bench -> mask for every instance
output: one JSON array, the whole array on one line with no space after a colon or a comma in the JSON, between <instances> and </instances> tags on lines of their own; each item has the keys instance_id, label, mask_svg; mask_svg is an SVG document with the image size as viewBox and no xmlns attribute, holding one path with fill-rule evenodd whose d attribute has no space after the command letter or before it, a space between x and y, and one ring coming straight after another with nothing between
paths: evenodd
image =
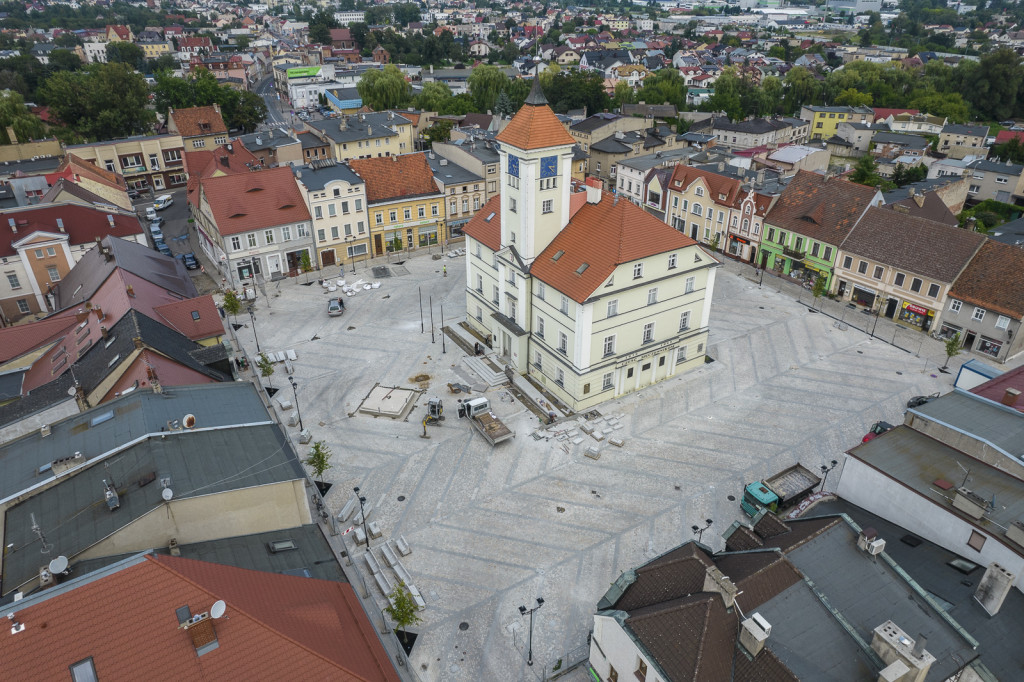
<instances>
[{"instance_id":1,"label":"bench","mask_svg":"<svg viewBox=\"0 0 1024 682\"><path fill-rule=\"evenodd\" d=\"M425 608L425 602L417 588L411 583L406 583L406 587L408 590L419 610Z\"/></svg>"},{"instance_id":2,"label":"bench","mask_svg":"<svg viewBox=\"0 0 1024 682\"><path fill-rule=\"evenodd\" d=\"M363 520L364 515L368 518L369 515L373 508L370 503L363 503L363 511L357 515L353 522L354 524L359 525L363 524Z\"/></svg>"},{"instance_id":3,"label":"bench","mask_svg":"<svg viewBox=\"0 0 1024 682\"><path fill-rule=\"evenodd\" d=\"M380 573L381 569L376 559L372 553L368 551L365 555L365 560L368 566L371 571L371 574L375 574Z\"/></svg>"},{"instance_id":4,"label":"bench","mask_svg":"<svg viewBox=\"0 0 1024 682\"><path fill-rule=\"evenodd\" d=\"M373 575L382 593L387 597L394 591L394 588L384 572L380 572Z\"/></svg>"},{"instance_id":5,"label":"bench","mask_svg":"<svg viewBox=\"0 0 1024 682\"><path fill-rule=\"evenodd\" d=\"M385 564L390 567L394 566L397 562L397 559L393 551L389 545L385 543L381 548L382 557Z\"/></svg>"},{"instance_id":6,"label":"bench","mask_svg":"<svg viewBox=\"0 0 1024 682\"><path fill-rule=\"evenodd\" d=\"M401 581L408 585L411 581L411 576L405 568L400 561L396 561L395 565L391 566Z\"/></svg>"},{"instance_id":7,"label":"bench","mask_svg":"<svg viewBox=\"0 0 1024 682\"><path fill-rule=\"evenodd\" d=\"M408 556L411 552L411 548L407 541L405 540L404 536L399 536L395 541L395 545L399 553L403 556Z\"/></svg>"},{"instance_id":8,"label":"bench","mask_svg":"<svg viewBox=\"0 0 1024 682\"><path fill-rule=\"evenodd\" d=\"M346 521L358 507L358 500L353 497L348 500L339 513L337 518L341 521Z\"/></svg>"}]
</instances>

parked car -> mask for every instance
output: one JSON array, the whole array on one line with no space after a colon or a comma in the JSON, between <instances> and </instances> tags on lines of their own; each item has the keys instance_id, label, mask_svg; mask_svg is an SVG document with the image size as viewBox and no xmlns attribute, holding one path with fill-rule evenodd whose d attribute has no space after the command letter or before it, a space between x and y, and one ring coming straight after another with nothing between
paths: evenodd
<instances>
[{"instance_id":1,"label":"parked car","mask_svg":"<svg viewBox=\"0 0 1024 682\"><path fill-rule=\"evenodd\" d=\"M187 269L192 270L199 268L199 264L193 252L189 252L180 255L183 263Z\"/></svg>"},{"instance_id":2,"label":"parked car","mask_svg":"<svg viewBox=\"0 0 1024 682\"><path fill-rule=\"evenodd\" d=\"M151 224L150 228L150 232L154 242L159 241L164 241L164 236L159 226L155 224Z\"/></svg>"},{"instance_id":3,"label":"parked car","mask_svg":"<svg viewBox=\"0 0 1024 682\"><path fill-rule=\"evenodd\" d=\"M172 255L172 252L163 240L164 239L154 239L154 248L163 255L170 256Z\"/></svg>"},{"instance_id":4,"label":"parked car","mask_svg":"<svg viewBox=\"0 0 1024 682\"><path fill-rule=\"evenodd\" d=\"M873 425L866 435L862 438L862 442L867 442L888 431L894 428L893 425L883 421L878 421Z\"/></svg>"},{"instance_id":5,"label":"parked car","mask_svg":"<svg viewBox=\"0 0 1024 682\"><path fill-rule=\"evenodd\" d=\"M155 220L158 216L154 207L147 207L145 213L147 220L151 221Z\"/></svg>"},{"instance_id":6,"label":"parked car","mask_svg":"<svg viewBox=\"0 0 1024 682\"><path fill-rule=\"evenodd\" d=\"M344 314L344 304L340 298L331 298L328 302L327 311L328 315L332 317L340 316Z\"/></svg>"},{"instance_id":7,"label":"parked car","mask_svg":"<svg viewBox=\"0 0 1024 682\"><path fill-rule=\"evenodd\" d=\"M156 198L154 205L154 208L159 211L167 208L173 204L173 197L168 194L166 195L162 195Z\"/></svg>"},{"instance_id":8,"label":"parked car","mask_svg":"<svg viewBox=\"0 0 1024 682\"><path fill-rule=\"evenodd\" d=\"M941 394L937 392L930 395L912 397L907 403L907 408L915 408L925 404L939 397Z\"/></svg>"},{"instance_id":9,"label":"parked car","mask_svg":"<svg viewBox=\"0 0 1024 682\"><path fill-rule=\"evenodd\" d=\"M150 221L151 225L154 225L161 228L165 224L166 220L161 216L157 215L154 219Z\"/></svg>"}]
</instances>

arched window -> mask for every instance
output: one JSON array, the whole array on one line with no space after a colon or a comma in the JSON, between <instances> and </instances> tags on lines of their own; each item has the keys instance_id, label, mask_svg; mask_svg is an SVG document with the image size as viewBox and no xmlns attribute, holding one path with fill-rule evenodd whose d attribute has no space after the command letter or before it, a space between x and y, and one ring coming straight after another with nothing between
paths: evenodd
<instances>
[{"instance_id":1,"label":"arched window","mask_svg":"<svg viewBox=\"0 0 1024 682\"><path fill-rule=\"evenodd\" d=\"M699 187L698 186L695 190L695 192L696 196L700 197L704 197L704 192L703 188Z\"/></svg>"},{"instance_id":2,"label":"arched window","mask_svg":"<svg viewBox=\"0 0 1024 682\"><path fill-rule=\"evenodd\" d=\"M748 230L749 226L749 220L745 219L744 218L742 225L742 229L745 233Z\"/></svg>"},{"instance_id":3,"label":"arched window","mask_svg":"<svg viewBox=\"0 0 1024 682\"><path fill-rule=\"evenodd\" d=\"M698 216L702 216L702 208L701 204L697 203L694 203L693 206L692 210L693 214L697 215Z\"/></svg>"},{"instance_id":4,"label":"arched window","mask_svg":"<svg viewBox=\"0 0 1024 682\"><path fill-rule=\"evenodd\" d=\"M749 204L748 203L745 207L744 213L747 214L749 214L751 210L751 208Z\"/></svg>"}]
</instances>

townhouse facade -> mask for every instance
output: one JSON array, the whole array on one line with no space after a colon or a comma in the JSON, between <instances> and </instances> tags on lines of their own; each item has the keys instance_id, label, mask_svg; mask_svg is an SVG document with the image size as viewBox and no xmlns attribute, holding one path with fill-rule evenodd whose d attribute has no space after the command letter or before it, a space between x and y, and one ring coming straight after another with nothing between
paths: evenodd
<instances>
[{"instance_id":1,"label":"townhouse facade","mask_svg":"<svg viewBox=\"0 0 1024 682\"><path fill-rule=\"evenodd\" d=\"M810 123L810 140L827 139L836 134L840 123L870 123L874 121L874 114L872 108L865 106L816 106L806 105L801 107L799 118Z\"/></svg>"},{"instance_id":2,"label":"townhouse facade","mask_svg":"<svg viewBox=\"0 0 1024 682\"><path fill-rule=\"evenodd\" d=\"M169 109L167 121L168 132L181 137L185 151L192 151L228 143L228 130L221 114L219 105L215 103L211 106L195 107L180 109Z\"/></svg>"},{"instance_id":3,"label":"townhouse facade","mask_svg":"<svg viewBox=\"0 0 1024 682\"><path fill-rule=\"evenodd\" d=\"M992 199L1005 203L1014 203L1020 198L1024 197L1024 165L984 159L968 162L966 169L969 179L968 194L971 200L980 202L986 199Z\"/></svg>"},{"instance_id":4,"label":"townhouse facade","mask_svg":"<svg viewBox=\"0 0 1024 682\"><path fill-rule=\"evenodd\" d=\"M469 141L446 143L436 142L432 144L428 157L432 154L445 158L472 173L484 178L484 204L499 194L499 182L498 184L500 159L497 149L498 145L491 140L480 140L470 139Z\"/></svg>"},{"instance_id":5,"label":"townhouse facade","mask_svg":"<svg viewBox=\"0 0 1024 682\"><path fill-rule=\"evenodd\" d=\"M67 146L67 152L107 170L122 175L129 189L139 191L151 189L157 192L184 186L187 182L187 175L184 168L184 143L180 134L165 134L150 136L139 136L99 142Z\"/></svg>"},{"instance_id":6,"label":"townhouse facade","mask_svg":"<svg viewBox=\"0 0 1024 682\"><path fill-rule=\"evenodd\" d=\"M949 158L960 159L970 156L977 158L985 158L989 152L986 143L990 127L979 124L949 124L942 128L938 136L937 150Z\"/></svg>"},{"instance_id":7,"label":"townhouse facade","mask_svg":"<svg viewBox=\"0 0 1024 682\"><path fill-rule=\"evenodd\" d=\"M686 142L666 125L624 132L618 131L609 136L590 145L589 152L588 169L589 175L596 177L614 187L616 183L618 166L621 161L643 155L654 153L659 150L666 151L687 146Z\"/></svg>"},{"instance_id":8,"label":"townhouse facade","mask_svg":"<svg viewBox=\"0 0 1024 682\"><path fill-rule=\"evenodd\" d=\"M787 117L759 118L733 122L723 117L713 117L708 124L694 128L702 130L709 129L711 134L716 136L720 144L739 150L772 145L780 146L788 144L807 142L810 128L809 122L796 118Z\"/></svg>"},{"instance_id":9,"label":"townhouse facade","mask_svg":"<svg viewBox=\"0 0 1024 682\"><path fill-rule=\"evenodd\" d=\"M370 236L365 183L349 166L328 159L293 168L296 180L303 191L305 201L312 218L312 228L316 252L314 267L324 269L337 265L343 267L368 257L370 246Z\"/></svg>"},{"instance_id":10,"label":"townhouse facade","mask_svg":"<svg viewBox=\"0 0 1024 682\"><path fill-rule=\"evenodd\" d=\"M484 178L444 158L439 158L434 154L428 152L425 156L432 171L436 182L445 196L445 219L448 233L453 238L462 236L462 229L486 202L486 195Z\"/></svg>"},{"instance_id":11,"label":"townhouse facade","mask_svg":"<svg viewBox=\"0 0 1024 682\"><path fill-rule=\"evenodd\" d=\"M342 115L337 119L332 119L307 123L308 129L325 143L329 144L335 161L344 162L354 159L363 159L408 154L414 150L413 127L411 122L393 112Z\"/></svg>"}]
</instances>

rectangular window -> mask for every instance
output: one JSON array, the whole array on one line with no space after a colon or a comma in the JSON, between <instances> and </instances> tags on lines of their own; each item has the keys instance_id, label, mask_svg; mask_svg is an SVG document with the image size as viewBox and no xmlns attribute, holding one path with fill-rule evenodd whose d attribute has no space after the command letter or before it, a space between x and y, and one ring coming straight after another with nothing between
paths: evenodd
<instances>
[{"instance_id":1,"label":"rectangular window","mask_svg":"<svg viewBox=\"0 0 1024 682\"><path fill-rule=\"evenodd\" d=\"M539 338L544 338L545 322L544 318L538 316L537 321L537 331L536 333Z\"/></svg>"},{"instance_id":2,"label":"rectangular window","mask_svg":"<svg viewBox=\"0 0 1024 682\"><path fill-rule=\"evenodd\" d=\"M613 373L609 372L604 374L602 380L602 390L609 390L613 388Z\"/></svg>"},{"instance_id":3,"label":"rectangular window","mask_svg":"<svg viewBox=\"0 0 1024 682\"><path fill-rule=\"evenodd\" d=\"M283 241L287 241L291 240L291 226L283 226L282 229L282 237Z\"/></svg>"},{"instance_id":4,"label":"rectangular window","mask_svg":"<svg viewBox=\"0 0 1024 682\"><path fill-rule=\"evenodd\" d=\"M775 240L775 232L774 228L769 228L767 237L767 241L772 242L776 241Z\"/></svg>"},{"instance_id":5,"label":"rectangular window","mask_svg":"<svg viewBox=\"0 0 1024 682\"><path fill-rule=\"evenodd\" d=\"M510 196L509 201L509 208L510 212L515 213L517 212L517 203L515 198Z\"/></svg>"},{"instance_id":6,"label":"rectangular window","mask_svg":"<svg viewBox=\"0 0 1024 682\"><path fill-rule=\"evenodd\" d=\"M811 255L814 257L818 257L819 255L820 247L820 243L816 242L812 245L811 251Z\"/></svg>"},{"instance_id":7,"label":"rectangular window","mask_svg":"<svg viewBox=\"0 0 1024 682\"><path fill-rule=\"evenodd\" d=\"M851 256L845 256L843 262L843 268L846 269L851 269L852 267L853 260Z\"/></svg>"},{"instance_id":8,"label":"rectangular window","mask_svg":"<svg viewBox=\"0 0 1024 682\"><path fill-rule=\"evenodd\" d=\"M383 213L379 212L375 213L375 220L376 224L382 224L383 222Z\"/></svg>"},{"instance_id":9,"label":"rectangular window","mask_svg":"<svg viewBox=\"0 0 1024 682\"><path fill-rule=\"evenodd\" d=\"M348 214L349 212L349 205L348 201L342 201L341 204L342 213L344 214Z\"/></svg>"},{"instance_id":10,"label":"rectangular window","mask_svg":"<svg viewBox=\"0 0 1024 682\"><path fill-rule=\"evenodd\" d=\"M549 199L542 202L542 213L547 214L553 212L553 201Z\"/></svg>"},{"instance_id":11,"label":"rectangular window","mask_svg":"<svg viewBox=\"0 0 1024 682\"><path fill-rule=\"evenodd\" d=\"M824 261L831 262L832 248L827 246L825 249L823 259ZM757 227L755 223L755 235L757 232Z\"/></svg>"},{"instance_id":12,"label":"rectangular window","mask_svg":"<svg viewBox=\"0 0 1024 682\"><path fill-rule=\"evenodd\" d=\"M492 292L493 296L492 300L495 305L499 304L499 290L498 286L494 285L492 287Z\"/></svg>"},{"instance_id":13,"label":"rectangular window","mask_svg":"<svg viewBox=\"0 0 1024 682\"><path fill-rule=\"evenodd\" d=\"M328 216L331 217L335 217L336 215L336 208L335 204L332 203L327 205L328 209Z\"/></svg>"},{"instance_id":14,"label":"rectangular window","mask_svg":"<svg viewBox=\"0 0 1024 682\"><path fill-rule=\"evenodd\" d=\"M21 285L19 280L16 274L11 273L6 275L9 283L9 286L13 289L19 289Z\"/></svg>"},{"instance_id":15,"label":"rectangular window","mask_svg":"<svg viewBox=\"0 0 1024 682\"><path fill-rule=\"evenodd\" d=\"M537 291L537 297L542 300L546 299L545 298L546 292L546 285L542 282L538 282Z\"/></svg>"},{"instance_id":16,"label":"rectangular window","mask_svg":"<svg viewBox=\"0 0 1024 682\"><path fill-rule=\"evenodd\" d=\"M326 241L326 237L325 230L323 229L318 229L317 231L318 239L321 243Z\"/></svg>"},{"instance_id":17,"label":"rectangular window","mask_svg":"<svg viewBox=\"0 0 1024 682\"><path fill-rule=\"evenodd\" d=\"M390 211L389 212L389 219L392 223L397 221L397 212L396 210L392 210Z\"/></svg>"},{"instance_id":18,"label":"rectangular window","mask_svg":"<svg viewBox=\"0 0 1024 682\"><path fill-rule=\"evenodd\" d=\"M675 269L677 266L677 254L670 254L668 261L668 269Z\"/></svg>"},{"instance_id":19,"label":"rectangular window","mask_svg":"<svg viewBox=\"0 0 1024 682\"><path fill-rule=\"evenodd\" d=\"M268 245L274 244L275 239L275 235L273 230L265 230L264 234L265 238L265 243Z\"/></svg>"},{"instance_id":20,"label":"rectangular window","mask_svg":"<svg viewBox=\"0 0 1024 682\"><path fill-rule=\"evenodd\" d=\"M357 233L360 234L364 234L365 232L365 226L364 221L358 221L357 226Z\"/></svg>"},{"instance_id":21,"label":"rectangular window","mask_svg":"<svg viewBox=\"0 0 1024 682\"><path fill-rule=\"evenodd\" d=\"M1009 325L1010 318L1006 316L1000 315L997 319L995 326L998 329L1007 329Z\"/></svg>"},{"instance_id":22,"label":"rectangular window","mask_svg":"<svg viewBox=\"0 0 1024 682\"><path fill-rule=\"evenodd\" d=\"M48 276L51 282L55 282L60 280L60 275L58 270L56 266L47 266L47 270Z\"/></svg>"},{"instance_id":23,"label":"rectangular window","mask_svg":"<svg viewBox=\"0 0 1024 682\"><path fill-rule=\"evenodd\" d=\"M950 299L950 310L956 313L960 312L962 305L962 301L955 299Z\"/></svg>"},{"instance_id":24,"label":"rectangular window","mask_svg":"<svg viewBox=\"0 0 1024 682\"><path fill-rule=\"evenodd\" d=\"M17 299L17 305L20 313L24 314L28 314L30 311L30 309L26 299Z\"/></svg>"},{"instance_id":25,"label":"rectangular window","mask_svg":"<svg viewBox=\"0 0 1024 682\"><path fill-rule=\"evenodd\" d=\"M249 248L253 248L257 247L257 237L254 232L247 234L247 243Z\"/></svg>"},{"instance_id":26,"label":"rectangular window","mask_svg":"<svg viewBox=\"0 0 1024 682\"><path fill-rule=\"evenodd\" d=\"M861 260L858 264L857 272L860 274L865 274L867 270L868 265L866 261Z\"/></svg>"},{"instance_id":27,"label":"rectangular window","mask_svg":"<svg viewBox=\"0 0 1024 682\"><path fill-rule=\"evenodd\" d=\"M646 663L642 660L638 660L637 667L635 673L635 677L641 682L645 682L648 668Z\"/></svg>"},{"instance_id":28,"label":"rectangular window","mask_svg":"<svg viewBox=\"0 0 1024 682\"><path fill-rule=\"evenodd\" d=\"M880 280L882 277L885 269L881 266L875 266L873 273L873 278Z\"/></svg>"},{"instance_id":29,"label":"rectangular window","mask_svg":"<svg viewBox=\"0 0 1024 682\"><path fill-rule=\"evenodd\" d=\"M911 286L911 291L916 292L920 292L923 283L921 279L917 278L913 278Z\"/></svg>"},{"instance_id":30,"label":"rectangular window","mask_svg":"<svg viewBox=\"0 0 1024 682\"><path fill-rule=\"evenodd\" d=\"M411 209L406 207L403 211L404 220L411 220Z\"/></svg>"},{"instance_id":31,"label":"rectangular window","mask_svg":"<svg viewBox=\"0 0 1024 682\"><path fill-rule=\"evenodd\" d=\"M682 311L680 319L679 331L681 332L687 330L689 327L690 311Z\"/></svg>"},{"instance_id":32,"label":"rectangular window","mask_svg":"<svg viewBox=\"0 0 1024 682\"><path fill-rule=\"evenodd\" d=\"M556 375L556 383L560 386L564 386L564 371L559 368Z\"/></svg>"},{"instance_id":33,"label":"rectangular window","mask_svg":"<svg viewBox=\"0 0 1024 682\"><path fill-rule=\"evenodd\" d=\"M643 332L642 343L648 343L653 342L654 338L654 324L655 323L651 322L644 325Z\"/></svg>"},{"instance_id":34,"label":"rectangular window","mask_svg":"<svg viewBox=\"0 0 1024 682\"><path fill-rule=\"evenodd\" d=\"M569 313L569 298L562 294L560 302L560 310L563 314L568 315Z\"/></svg>"},{"instance_id":35,"label":"rectangular window","mask_svg":"<svg viewBox=\"0 0 1024 682\"><path fill-rule=\"evenodd\" d=\"M344 227L344 233L346 237L351 237L352 235L352 228L351 224L345 224Z\"/></svg>"},{"instance_id":36,"label":"rectangular window","mask_svg":"<svg viewBox=\"0 0 1024 682\"><path fill-rule=\"evenodd\" d=\"M648 305L652 305L657 303L658 299L658 288L651 288L648 292L648 302L647 300Z\"/></svg>"},{"instance_id":37,"label":"rectangular window","mask_svg":"<svg viewBox=\"0 0 1024 682\"><path fill-rule=\"evenodd\" d=\"M687 277L685 281L685 288L684 293L692 293L695 289L695 277Z\"/></svg>"},{"instance_id":38,"label":"rectangular window","mask_svg":"<svg viewBox=\"0 0 1024 682\"><path fill-rule=\"evenodd\" d=\"M330 231L331 229L331 237L334 241L335 240L339 239L339 230L338 226L331 226Z\"/></svg>"},{"instance_id":39,"label":"rectangular window","mask_svg":"<svg viewBox=\"0 0 1024 682\"><path fill-rule=\"evenodd\" d=\"M355 198L355 211L357 212L362 211L362 200L357 198L356 200Z\"/></svg>"},{"instance_id":40,"label":"rectangular window","mask_svg":"<svg viewBox=\"0 0 1024 682\"><path fill-rule=\"evenodd\" d=\"M542 370L542 353L536 350L535 355L534 365L537 370Z\"/></svg>"},{"instance_id":41,"label":"rectangular window","mask_svg":"<svg viewBox=\"0 0 1024 682\"><path fill-rule=\"evenodd\" d=\"M606 357L613 355L615 351L615 336L611 335L604 338L603 343L603 356Z\"/></svg>"},{"instance_id":42,"label":"rectangular window","mask_svg":"<svg viewBox=\"0 0 1024 682\"><path fill-rule=\"evenodd\" d=\"M607 302L607 317L613 317L618 314L617 309L618 299L614 299Z\"/></svg>"},{"instance_id":43,"label":"rectangular window","mask_svg":"<svg viewBox=\"0 0 1024 682\"><path fill-rule=\"evenodd\" d=\"M904 273L897 273L895 279L894 284L898 287L902 287L905 281L905 277Z\"/></svg>"},{"instance_id":44,"label":"rectangular window","mask_svg":"<svg viewBox=\"0 0 1024 682\"><path fill-rule=\"evenodd\" d=\"M181 161L182 157L181 154L181 150L176 149L164 152L165 161L169 163Z\"/></svg>"},{"instance_id":45,"label":"rectangular window","mask_svg":"<svg viewBox=\"0 0 1024 682\"><path fill-rule=\"evenodd\" d=\"M98 682L98 677L94 666L93 659L90 657L69 666L72 682Z\"/></svg>"},{"instance_id":46,"label":"rectangular window","mask_svg":"<svg viewBox=\"0 0 1024 682\"><path fill-rule=\"evenodd\" d=\"M929 285L928 296L931 298L938 298L940 290L940 285L933 283Z\"/></svg>"},{"instance_id":47,"label":"rectangular window","mask_svg":"<svg viewBox=\"0 0 1024 682\"><path fill-rule=\"evenodd\" d=\"M979 307L975 307L972 316L972 320L979 322L983 320L986 312L985 309Z\"/></svg>"},{"instance_id":48,"label":"rectangular window","mask_svg":"<svg viewBox=\"0 0 1024 682\"><path fill-rule=\"evenodd\" d=\"M677 364L680 364L686 361L687 357L687 346L684 345L678 348L677 353Z\"/></svg>"},{"instance_id":49,"label":"rectangular window","mask_svg":"<svg viewBox=\"0 0 1024 682\"><path fill-rule=\"evenodd\" d=\"M559 332L558 341L558 351L564 354L568 353L567 352L567 335L563 332Z\"/></svg>"},{"instance_id":50,"label":"rectangular window","mask_svg":"<svg viewBox=\"0 0 1024 682\"><path fill-rule=\"evenodd\" d=\"M643 274L643 263L635 263L633 269L633 279L637 279L642 278Z\"/></svg>"},{"instance_id":51,"label":"rectangular window","mask_svg":"<svg viewBox=\"0 0 1024 682\"><path fill-rule=\"evenodd\" d=\"M424 218L426 214L425 213L425 206L422 206L422 205L417 207L417 214L419 218Z\"/></svg>"}]
</instances>

